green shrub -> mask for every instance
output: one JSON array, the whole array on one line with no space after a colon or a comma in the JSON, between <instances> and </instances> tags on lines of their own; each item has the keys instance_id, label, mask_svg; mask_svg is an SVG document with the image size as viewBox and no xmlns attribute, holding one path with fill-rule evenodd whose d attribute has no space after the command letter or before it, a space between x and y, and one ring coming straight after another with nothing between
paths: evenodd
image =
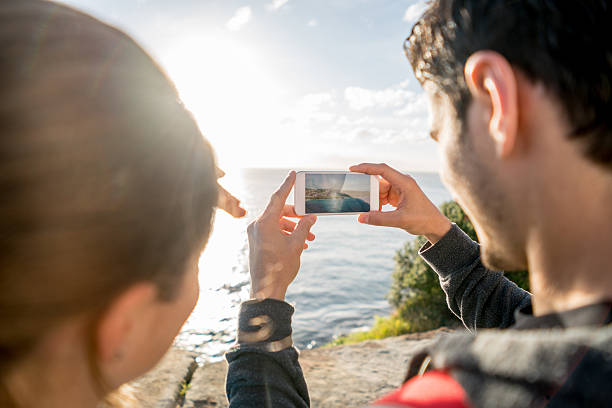
<instances>
[{"instance_id":1,"label":"green shrub","mask_svg":"<svg viewBox=\"0 0 612 408\"><path fill-rule=\"evenodd\" d=\"M388 299L395 308L399 317L409 323L411 330L415 332L431 330L446 325L453 325L457 323L457 319L450 311L446 303L445 296L440 286L438 276L418 254L418 250L427 240L423 237L418 237L414 240L408 242L395 255L395 268L392 279L391 289L388 295ZM456 202L451 201L442 204L441 210L445 216L455 223L473 239L477 241L476 233L472 224L466 214ZM528 275L526 271L507 272L505 275L524 289L529 290Z\"/></svg>"},{"instance_id":2,"label":"green shrub","mask_svg":"<svg viewBox=\"0 0 612 408\"><path fill-rule=\"evenodd\" d=\"M397 315L393 315L389 317L376 317L374 326L370 330L366 331L355 332L348 335L340 337L332 341L329 345L340 345L351 344L369 340L378 339L395 336L398 336L412 331L408 322L402 319Z\"/></svg>"},{"instance_id":3,"label":"green shrub","mask_svg":"<svg viewBox=\"0 0 612 408\"><path fill-rule=\"evenodd\" d=\"M441 289L438 277L418 254L418 250L427 241L423 236L407 243L395 255L395 268L392 279L391 289L388 295L388 299L395 308L399 318L410 323L411 331L416 332L431 330L443 326L456 325L457 319L447 307L444 293Z\"/></svg>"},{"instance_id":4,"label":"green shrub","mask_svg":"<svg viewBox=\"0 0 612 408\"><path fill-rule=\"evenodd\" d=\"M419 250L427 241L424 237L420 236L415 239L407 242L395 255L395 267L392 278L392 284L387 298L396 311L389 317L385 318L377 317L374 326L369 331L357 332L334 340L331 345L349 344L372 339L377 339L409 333L432 330L444 326L451 326L458 325L459 321L448 308L445 295L440 286L438 276L418 254ZM474 240L478 241L472 224L466 214L456 202L450 201L441 205L441 210L445 216L455 223ZM528 274L525 270L524 271L506 272L505 276L524 289L529 290Z\"/></svg>"}]
</instances>

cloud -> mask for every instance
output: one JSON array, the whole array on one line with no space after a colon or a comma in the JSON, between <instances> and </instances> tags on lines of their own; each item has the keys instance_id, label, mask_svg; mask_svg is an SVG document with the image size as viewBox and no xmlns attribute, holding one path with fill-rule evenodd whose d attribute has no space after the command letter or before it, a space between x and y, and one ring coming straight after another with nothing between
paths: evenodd
<instances>
[{"instance_id":1,"label":"cloud","mask_svg":"<svg viewBox=\"0 0 612 408\"><path fill-rule=\"evenodd\" d=\"M251 20L252 16L252 11L250 7L246 6L238 8L233 16L226 24L227 28L232 31L238 31L246 24Z\"/></svg>"},{"instance_id":2,"label":"cloud","mask_svg":"<svg viewBox=\"0 0 612 408\"><path fill-rule=\"evenodd\" d=\"M404 15L403 19L405 22L412 23L416 22L421 16L427 8L427 3L420 1L408 7Z\"/></svg>"},{"instance_id":3,"label":"cloud","mask_svg":"<svg viewBox=\"0 0 612 408\"><path fill-rule=\"evenodd\" d=\"M359 157L354 160L370 160L385 161L406 156L397 152L411 152L429 144L428 134L430 125L430 119L426 94L411 81L405 81L385 88L371 89L359 87L351 87L340 90L306 94L287 107L281 125L283 134L290 134L300 139L309 140L313 146L326 146L331 152L340 150L348 157ZM435 168L430 159L418 156L419 161L424 163L422 167ZM321 152L315 151L307 154L316 154Z\"/></svg>"},{"instance_id":4,"label":"cloud","mask_svg":"<svg viewBox=\"0 0 612 408\"><path fill-rule=\"evenodd\" d=\"M273 11L277 10L281 8L287 4L289 0L273 0L272 3L270 3L266 5L267 9Z\"/></svg>"},{"instance_id":5,"label":"cloud","mask_svg":"<svg viewBox=\"0 0 612 408\"><path fill-rule=\"evenodd\" d=\"M357 87L346 88L344 92L345 111L336 121L336 132L347 136L348 140L361 141L367 141L371 143L391 145L400 142L418 142L426 140L430 123L429 103L426 94L421 90L410 90L411 81L405 81L383 89L369 89Z\"/></svg>"},{"instance_id":6,"label":"cloud","mask_svg":"<svg viewBox=\"0 0 612 408\"><path fill-rule=\"evenodd\" d=\"M299 123L303 126L323 122L328 122L336 119L337 114L333 111L337 104L334 91L329 92L315 93L308 94L304 96L295 104L294 108L286 112L286 116L283 120L293 123Z\"/></svg>"},{"instance_id":7,"label":"cloud","mask_svg":"<svg viewBox=\"0 0 612 408\"><path fill-rule=\"evenodd\" d=\"M316 19L312 19L308 21L307 25L310 27L314 27L318 26L318 21Z\"/></svg>"},{"instance_id":8,"label":"cloud","mask_svg":"<svg viewBox=\"0 0 612 408\"><path fill-rule=\"evenodd\" d=\"M303 108L310 110L317 110L324 106L333 107L335 103L334 97L332 93L328 92L321 93L314 93L306 95L301 99L300 104Z\"/></svg>"},{"instance_id":9,"label":"cloud","mask_svg":"<svg viewBox=\"0 0 612 408\"><path fill-rule=\"evenodd\" d=\"M372 108L397 108L403 105L407 98L411 96L412 92L399 88L389 88L381 90L373 90L357 87L350 87L345 90L344 96L351 109L359 111Z\"/></svg>"},{"instance_id":10,"label":"cloud","mask_svg":"<svg viewBox=\"0 0 612 408\"><path fill-rule=\"evenodd\" d=\"M408 98L408 100L404 106L400 109L394 111L393 114L396 116L421 116L429 118L430 114L429 109L429 102L425 93L419 94L414 94Z\"/></svg>"},{"instance_id":11,"label":"cloud","mask_svg":"<svg viewBox=\"0 0 612 408\"><path fill-rule=\"evenodd\" d=\"M384 161L403 169L435 170L438 164L435 144L429 140L430 119L427 96L415 80L411 79L381 88L350 87L306 94L285 105L285 110L279 111L280 118L278 135L279 141L290 135L297 140L309 140L300 149L300 154L292 160L306 160L309 166L334 167L344 168L348 164L365 161Z\"/></svg>"}]
</instances>

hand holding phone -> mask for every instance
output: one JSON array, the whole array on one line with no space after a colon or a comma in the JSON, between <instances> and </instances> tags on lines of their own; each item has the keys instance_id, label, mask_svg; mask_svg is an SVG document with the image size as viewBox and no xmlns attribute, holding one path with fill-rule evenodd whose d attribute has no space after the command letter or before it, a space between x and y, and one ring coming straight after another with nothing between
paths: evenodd
<instances>
[{"instance_id":1,"label":"hand holding phone","mask_svg":"<svg viewBox=\"0 0 612 408\"><path fill-rule=\"evenodd\" d=\"M351 171L380 177L379 202L381 207L390 203L396 210L383 212L375 210L369 213L360 215L358 220L364 224L401 228L414 235L423 235L433 244L440 240L451 228L451 223L426 196L412 177L401 173L385 164L365 163L350 167Z\"/></svg>"},{"instance_id":2,"label":"hand holding phone","mask_svg":"<svg viewBox=\"0 0 612 408\"><path fill-rule=\"evenodd\" d=\"M310 214L321 215L359 214L379 209L379 183L377 177L365 174L337 171L306 171L297 173L294 193L295 203L294 207L297 215L302 216Z\"/></svg>"},{"instance_id":3,"label":"hand holding phone","mask_svg":"<svg viewBox=\"0 0 612 408\"><path fill-rule=\"evenodd\" d=\"M277 191L273 194L267 207L259 218L250 224L247 229L249 242L249 266L251 278L251 297L261 299L270 298L284 300L287 288L297 275L300 265L300 257L303 249L307 248L306 240L312 241L316 237L309 231L316 221L316 216L308 216L301 218L297 224L285 217L296 217L292 207L285 204L295 181L295 172L291 172Z\"/></svg>"}]
</instances>

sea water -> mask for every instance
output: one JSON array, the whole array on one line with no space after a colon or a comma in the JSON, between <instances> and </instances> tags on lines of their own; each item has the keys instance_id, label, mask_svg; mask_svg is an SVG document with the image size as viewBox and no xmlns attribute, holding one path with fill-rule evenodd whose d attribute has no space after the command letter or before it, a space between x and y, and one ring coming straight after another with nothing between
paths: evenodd
<instances>
[{"instance_id":1,"label":"sea water","mask_svg":"<svg viewBox=\"0 0 612 408\"><path fill-rule=\"evenodd\" d=\"M337 336L370 327L376 315L386 316L392 311L386 299L391 283L395 252L414 236L398 229L360 225L354 215L319 217L313 231L317 238L303 254L300 271L297 278L288 290L286 300L295 306L296 310L293 320L293 339L298 348L311 348L325 344ZM205 360L218 360L235 340L237 315L240 303L249 298L248 245L246 226L263 211L272 192L281 184L289 170L269 169L244 169L229 173L223 181L224 186L241 200L248 213L244 219L234 219L221 211L217 213L211 238L199 262L200 297L197 306L177 337L176 344L200 353ZM431 200L438 205L452 198L443 185L436 173L411 173Z\"/></svg>"}]
</instances>

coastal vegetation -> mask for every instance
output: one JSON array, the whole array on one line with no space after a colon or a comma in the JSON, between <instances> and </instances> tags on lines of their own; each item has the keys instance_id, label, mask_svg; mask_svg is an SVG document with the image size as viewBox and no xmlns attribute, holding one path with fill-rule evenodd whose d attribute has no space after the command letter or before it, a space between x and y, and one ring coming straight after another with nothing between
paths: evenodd
<instances>
[{"instance_id":1,"label":"coastal vegetation","mask_svg":"<svg viewBox=\"0 0 612 408\"><path fill-rule=\"evenodd\" d=\"M432 330L443 326L452 327L460 324L458 318L452 314L448 308L444 293L441 289L437 275L422 258L418 255L418 251L426 241L425 237L420 236L415 239L405 243L403 247L396 252L395 259L395 269L393 273L391 289L387 297L394 310L390 317L377 317L371 330L352 333L334 340L331 345L348 344L368 340ZM466 214L456 202L450 201L441 205L441 210L445 216L455 223L474 240L478 241L472 224ZM508 278L524 289L529 290L528 271L505 272Z\"/></svg>"}]
</instances>

